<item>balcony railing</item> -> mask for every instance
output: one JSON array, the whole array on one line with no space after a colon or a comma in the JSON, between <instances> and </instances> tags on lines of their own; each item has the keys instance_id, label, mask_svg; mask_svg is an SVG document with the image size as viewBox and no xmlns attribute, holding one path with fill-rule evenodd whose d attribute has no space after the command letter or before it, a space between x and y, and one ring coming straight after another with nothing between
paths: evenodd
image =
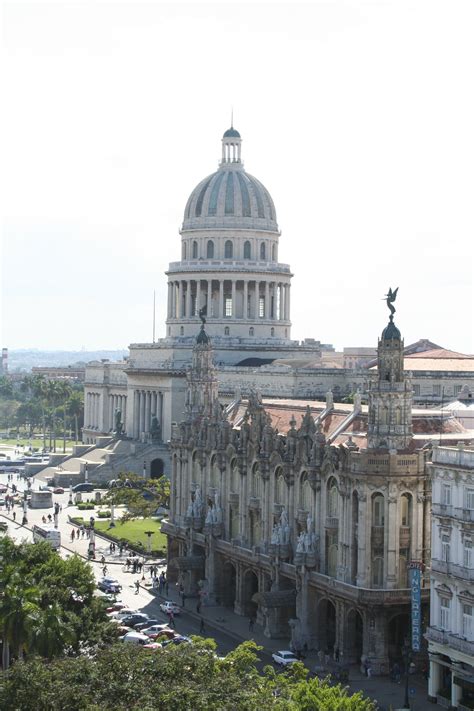
<instances>
[{"instance_id":1,"label":"balcony railing","mask_svg":"<svg viewBox=\"0 0 474 711\"><path fill-rule=\"evenodd\" d=\"M326 521L325 524L326 528L337 528L339 524L339 520L338 517L326 517Z\"/></svg>"},{"instance_id":2,"label":"balcony railing","mask_svg":"<svg viewBox=\"0 0 474 711\"><path fill-rule=\"evenodd\" d=\"M474 656L474 642L466 639L449 631L440 629L435 627L429 627L426 636L428 640L434 642L445 645L455 650L466 654L470 656Z\"/></svg>"},{"instance_id":3,"label":"balcony railing","mask_svg":"<svg viewBox=\"0 0 474 711\"><path fill-rule=\"evenodd\" d=\"M444 561L436 559L432 559L431 566L432 571L445 574L471 582L474 581L474 569L466 567L456 563Z\"/></svg>"},{"instance_id":4,"label":"balcony railing","mask_svg":"<svg viewBox=\"0 0 474 711\"><path fill-rule=\"evenodd\" d=\"M193 271L232 271L249 272L262 271L286 273L290 273L290 265L272 261L243 260L227 259L222 260L216 259L198 259L196 260L185 260L178 262L171 262L169 265L168 273L175 273Z\"/></svg>"},{"instance_id":5,"label":"balcony railing","mask_svg":"<svg viewBox=\"0 0 474 711\"><path fill-rule=\"evenodd\" d=\"M474 522L474 510L462 507L457 507L451 504L432 503L432 513L433 515L449 517L465 522Z\"/></svg>"}]
</instances>

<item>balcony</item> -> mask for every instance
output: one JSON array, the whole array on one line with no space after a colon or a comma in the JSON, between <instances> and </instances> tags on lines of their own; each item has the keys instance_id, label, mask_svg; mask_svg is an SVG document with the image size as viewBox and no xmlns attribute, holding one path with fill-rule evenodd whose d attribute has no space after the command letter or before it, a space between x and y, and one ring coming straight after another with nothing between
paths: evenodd
<instances>
[{"instance_id":1,"label":"balcony","mask_svg":"<svg viewBox=\"0 0 474 711\"><path fill-rule=\"evenodd\" d=\"M434 627L429 627L425 637L430 641L444 645L452 649L470 656L474 656L474 641L470 641L449 631L444 630Z\"/></svg>"},{"instance_id":2,"label":"balcony","mask_svg":"<svg viewBox=\"0 0 474 711\"><path fill-rule=\"evenodd\" d=\"M379 547L383 546L384 542L384 526L372 526L371 531L371 542L373 547Z\"/></svg>"},{"instance_id":3,"label":"balcony","mask_svg":"<svg viewBox=\"0 0 474 711\"><path fill-rule=\"evenodd\" d=\"M474 523L474 510L461 507L457 507L451 504L432 503L432 514L437 516L453 518L460 521Z\"/></svg>"},{"instance_id":4,"label":"balcony","mask_svg":"<svg viewBox=\"0 0 474 711\"><path fill-rule=\"evenodd\" d=\"M339 521L338 517L326 517L325 526L327 528L338 528Z\"/></svg>"},{"instance_id":5,"label":"balcony","mask_svg":"<svg viewBox=\"0 0 474 711\"><path fill-rule=\"evenodd\" d=\"M228 272L232 271L247 272L263 271L285 273L290 274L290 265L273 261L242 260L230 259L197 259L193 260L185 260L178 262L171 262L167 273L171 274L185 272L200 272L204 271L211 272L219 272L223 271Z\"/></svg>"},{"instance_id":6,"label":"balcony","mask_svg":"<svg viewBox=\"0 0 474 711\"><path fill-rule=\"evenodd\" d=\"M432 559L431 566L431 571L452 576L466 581L473 582L474 580L474 569L468 568L462 565L435 559Z\"/></svg>"},{"instance_id":7,"label":"balcony","mask_svg":"<svg viewBox=\"0 0 474 711\"><path fill-rule=\"evenodd\" d=\"M406 548L409 546L411 535L411 531L410 527L406 526L402 526L400 527L399 536L399 542L400 548Z\"/></svg>"}]
</instances>

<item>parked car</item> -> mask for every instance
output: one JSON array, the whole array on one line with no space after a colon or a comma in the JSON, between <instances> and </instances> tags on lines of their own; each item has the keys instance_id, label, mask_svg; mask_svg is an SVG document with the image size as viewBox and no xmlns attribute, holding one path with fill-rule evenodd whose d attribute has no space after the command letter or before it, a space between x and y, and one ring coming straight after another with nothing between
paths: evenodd
<instances>
[{"instance_id":1,"label":"parked car","mask_svg":"<svg viewBox=\"0 0 474 711\"><path fill-rule=\"evenodd\" d=\"M76 493L81 492L86 492L90 493L94 490L94 486L92 483L88 482L83 482L85 483L80 483L72 487L72 491Z\"/></svg>"},{"instance_id":2,"label":"parked car","mask_svg":"<svg viewBox=\"0 0 474 711\"><path fill-rule=\"evenodd\" d=\"M106 611L107 613L111 613L118 612L128 607L125 603L118 601L116 601L108 607L107 606Z\"/></svg>"},{"instance_id":3,"label":"parked car","mask_svg":"<svg viewBox=\"0 0 474 711\"><path fill-rule=\"evenodd\" d=\"M56 487L53 489L53 493L56 494L64 494L64 488L60 487Z\"/></svg>"},{"instance_id":4,"label":"parked car","mask_svg":"<svg viewBox=\"0 0 474 711\"><path fill-rule=\"evenodd\" d=\"M123 618L128 616L137 612L136 610L132 610L128 608L122 609L124 610L114 612L109 616L110 618L121 622Z\"/></svg>"},{"instance_id":5,"label":"parked car","mask_svg":"<svg viewBox=\"0 0 474 711\"><path fill-rule=\"evenodd\" d=\"M151 651L156 651L160 649L162 649L162 645L160 643L154 642L149 642L151 643L144 644L142 648L147 649Z\"/></svg>"},{"instance_id":6,"label":"parked car","mask_svg":"<svg viewBox=\"0 0 474 711\"><path fill-rule=\"evenodd\" d=\"M172 611L174 615L178 615L180 614L180 610L179 606L175 603L171 601L166 601L160 604L160 608L163 613L168 614Z\"/></svg>"},{"instance_id":7,"label":"parked car","mask_svg":"<svg viewBox=\"0 0 474 711\"><path fill-rule=\"evenodd\" d=\"M187 643L192 644L192 642L190 638L186 636L181 635L177 635L173 637L173 638L165 640L162 642L162 646L165 647L170 644L178 645L183 643Z\"/></svg>"},{"instance_id":8,"label":"parked car","mask_svg":"<svg viewBox=\"0 0 474 711\"><path fill-rule=\"evenodd\" d=\"M157 631L150 632L150 631L146 629L141 631L146 634L153 640L171 639L176 636L176 632L172 629L164 628L164 629Z\"/></svg>"},{"instance_id":9,"label":"parked car","mask_svg":"<svg viewBox=\"0 0 474 711\"><path fill-rule=\"evenodd\" d=\"M161 620L152 618L151 620L150 618L146 621L140 622L136 624L133 625L133 628L137 631L141 631L143 630L151 627L158 624L161 624ZM166 627L166 625L163 626Z\"/></svg>"},{"instance_id":10,"label":"parked car","mask_svg":"<svg viewBox=\"0 0 474 711\"><path fill-rule=\"evenodd\" d=\"M144 622L148 622L149 618L147 614L138 612L124 617L122 619L123 624L134 628L136 623Z\"/></svg>"},{"instance_id":11,"label":"parked car","mask_svg":"<svg viewBox=\"0 0 474 711\"><path fill-rule=\"evenodd\" d=\"M280 666L286 666L294 663L298 661L298 660L294 653L288 650L281 650L272 654L272 657L275 663Z\"/></svg>"},{"instance_id":12,"label":"parked car","mask_svg":"<svg viewBox=\"0 0 474 711\"><path fill-rule=\"evenodd\" d=\"M135 631L131 631L126 634L119 639L125 643L129 643L139 645L144 645L150 642L149 638L144 634Z\"/></svg>"},{"instance_id":13,"label":"parked car","mask_svg":"<svg viewBox=\"0 0 474 711\"><path fill-rule=\"evenodd\" d=\"M104 577L98 581L97 585L98 589L108 593L118 593L122 590L122 586L120 585L119 581L113 578L108 577Z\"/></svg>"}]
</instances>

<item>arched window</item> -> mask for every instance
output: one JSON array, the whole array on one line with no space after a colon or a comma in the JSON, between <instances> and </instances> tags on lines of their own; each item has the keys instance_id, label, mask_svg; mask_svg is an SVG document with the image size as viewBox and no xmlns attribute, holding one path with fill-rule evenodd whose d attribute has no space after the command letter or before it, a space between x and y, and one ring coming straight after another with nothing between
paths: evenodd
<instances>
[{"instance_id":1,"label":"arched window","mask_svg":"<svg viewBox=\"0 0 474 711\"><path fill-rule=\"evenodd\" d=\"M193 453L192 462L193 482L198 486L200 486L201 472L201 468L199 462L198 455L197 451Z\"/></svg>"},{"instance_id":2,"label":"arched window","mask_svg":"<svg viewBox=\"0 0 474 711\"><path fill-rule=\"evenodd\" d=\"M185 260L187 259L187 246L186 242L183 242L182 245L182 259Z\"/></svg>"},{"instance_id":3,"label":"arched window","mask_svg":"<svg viewBox=\"0 0 474 711\"><path fill-rule=\"evenodd\" d=\"M266 258L266 246L264 242L263 241L260 245L260 258L261 260L265 260Z\"/></svg>"},{"instance_id":4,"label":"arched window","mask_svg":"<svg viewBox=\"0 0 474 711\"><path fill-rule=\"evenodd\" d=\"M197 259L198 257L198 245L197 241L193 241L192 246L192 257L193 259Z\"/></svg>"},{"instance_id":5,"label":"arched window","mask_svg":"<svg viewBox=\"0 0 474 711\"><path fill-rule=\"evenodd\" d=\"M233 244L231 240L227 240L225 243L225 251L224 258L229 259L233 258Z\"/></svg>"},{"instance_id":6,"label":"arched window","mask_svg":"<svg viewBox=\"0 0 474 711\"><path fill-rule=\"evenodd\" d=\"M211 240L210 239L207 243L207 258L211 259L214 258L214 242Z\"/></svg>"},{"instance_id":7,"label":"arched window","mask_svg":"<svg viewBox=\"0 0 474 711\"><path fill-rule=\"evenodd\" d=\"M180 328L180 335L183 336L184 334L184 328L182 325Z\"/></svg>"},{"instance_id":8,"label":"arched window","mask_svg":"<svg viewBox=\"0 0 474 711\"><path fill-rule=\"evenodd\" d=\"M398 406L395 410L395 425L401 425L402 420L401 417L401 408L399 407Z\"/></svg>"},{"instance_id":9,"label":"arched window","mask_svg":"<svg viewBox=\"0 0 474 711\"><path fill-rule=\"evenodd\" d=\"M310 484L306 473L304 473L301 478L300 483L300 508L306 511L310 511L312 507L312 492Z\"/></svg>"},{"instance_id":10,"label":"arched window","mask_svg":"<svg viewBox=\"0 0 474 711\"><path fill-rule=\"evenodd\" d=\"M225 327L224 331L224 335L228 336L229 334L230 336L230 331L229 327Z\"/></svg>"},{"instance_id":11,"label":"arched window","mask_svg":"<svg viewBox=\"0 0 474 711\"><path fill-rule=\"evenodd\" d=\"M384 511L385 505L384 498L382 494L374 494L372 501L372 525L377 526L384 527Z\"/></svg>"},{"instance_id":12,"label":"arched window","mask_svg":"<svg viewBox=\"0 0 474 711\"><path fill-rule=\"evenodd\" d=\"M210 481L210 487L217 488L219 484L220 476L218 465L217 457L215 456L211 460Z\"/></svg>"},{"instance_id":13,"label":"arched window","mask_svg":"<svg viewBox=\"0 0 474 711\"><path fill-rule=\"evenodd\" d=\"M246 259L251 259L251 243L248 241L247 240L244 244L244 249L243 258Z\"/></svg>"},{"instance_id":14,"label":"arched window","mask_svg":"<svg viewBox=\"0 0 474 711\"><path fill-rule=\"evenodd\" d=\"M252 493L253 497L260 498L262 489L262 482L260 473L257 464L253 467L252 482Z\"/></svg>"},{"instance_id":15,"label":"arched window","mask_svg":"<svg viewBox=\"0 0 474 711\"><path fill-rule=\"evenodd\" d=\"M273 338L275 331L273 327L272 326L271 331L271 335Z\"/></svg>"},{"instance_id":16,"label":"arched window","mask_svg":"<svg viewBox=\"0 0 474 711\"><path fill-rule=\"evenodd\" d=\"M379 422L384 425L388 424L388 409L385 405L380 408L380 418Z\"/></svg>"},{"instance_id":17,"label":"arched window","mask_svg":"<svg viewBox=\"0 0 474 711\"><path fill-rule=\"evenodd\" d=\"M328 577L336 577L337 569L338 547L337 543L332 540L329 542L328 549L327 571Z\"/></svg>"},{"instance_id":18,"label":"arched window","mask_svg":"<svg viewBox=\"0 0 474 711\"><path fill-rule=\"evenodd\" d=\"M327 490L327 505L328 517L338 517L338 497L339 497L336 479L332 478L328 481Z\"/></svg>"},{"instance_id":19,"label":"arched window","mask_svg":"<svg viewBox=\"0 0 474 711\"><path fill-rule=\"evenodd\" d=\"M411 494L406 493L401 496L401 525L407 527L411 527L411 519L412 499Z\"/></svg>"},{"instance_id":20,"label":"arched window","mask_svg":"<svg viewBox=\"0 0 474 711\"><path fill-rule=\"evenodd\" d=\"M249 336L253 337L254 335L254 329L255 328L251 327L249 329Z\"/></svg>"},{"instance_id":21,"label":"arched window","mask_svg":"<svg viewBox=\"0 0 474 711\"><path fill-rule=\"evenodd\" d=\"M230 491L233 493L239 493L239 482L240 478L239 473L238 463L237 459L233 459L231 463L231 474Z\"/></svg>"},{"instance_id":22,"label":"arched window","mask_svg":"<svg viewBox=\"0 0 474 711\"><path fill-rule=\"evenodd\" d=\"M272 261L276 261L277 257L276 256L277 252L276 251L276 244L273 244L272 247Z\"/></svg>"}]
</instances>

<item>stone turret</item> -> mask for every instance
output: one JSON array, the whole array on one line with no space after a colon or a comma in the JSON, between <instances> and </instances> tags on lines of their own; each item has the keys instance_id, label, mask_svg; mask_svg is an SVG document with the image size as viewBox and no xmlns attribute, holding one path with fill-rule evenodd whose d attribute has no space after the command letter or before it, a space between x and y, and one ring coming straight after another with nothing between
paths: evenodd
<instances>
[{"instance_id":1,"label":"stone turret","mask_svg":"<svg viewBox=\"0 0 474 711\"><path fill-rule=\"evenodd\" d=\"M193 348L192 365L187 374L186 409L186 413L189 420L193 420L211 416L218 397L218 383L216 371L213 361L213 351L210 338L207 334L203 323Z\"/></svg>"},{"instance_id":2,"label":"stone turret","mask_svg":"<svg viewBox=\"0 0 474 711\"><path fill-rule=\"evenodd\" d=\"M412 438L412 389L410 380L404 375L404 342L391 314L389 318L389 322L378 342L378 363L377 376L371 383L369 389L369 408L368 449L406 450Z\"/></svg>"}]
</instances>

